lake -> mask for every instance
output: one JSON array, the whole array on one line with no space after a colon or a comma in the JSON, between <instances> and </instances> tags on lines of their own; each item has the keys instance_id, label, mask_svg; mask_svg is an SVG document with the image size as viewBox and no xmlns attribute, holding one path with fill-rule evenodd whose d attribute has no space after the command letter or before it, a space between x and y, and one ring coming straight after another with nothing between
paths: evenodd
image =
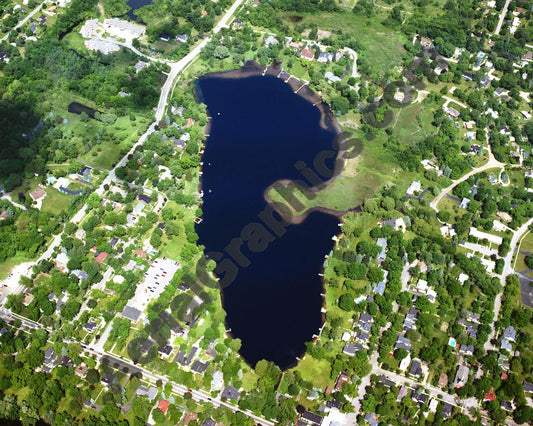
<instances>
[{"instance_id":1,"label":"lake","mask_svg":"<svg viewBox=\"0 0 533 426\"><path fill-rule=\"evenodd\" d=\"M235 264L241 263L235 278L222 291L223 306L226 312L226 325L233 336L242 340L241 356L253 367L261 359L271 360L283 369L293 367L305 350L305 342L311 341L322 325L321 313L323 285L321 276L325 256L334 246L333 236L340 232L338 217L320 212L311 212L300 225L287 225L285 234L278 238L272 231L265 238L268 246L257 248L243 244L240 251L249 264L239 254L232 250L230 255L224 248L250 224L264 224L258 215L268 207L263 194L269 186L280 179L301 180L303 175L294 167L298 160L310 165L319 152L330 149L336 133L333 128L325 129L320 126L321 111L307 100L295 94L289 85L282 80L272 76L253 75L245 78L227 78L229 74L211 74L197 80L199 97L207 106L211 120L210 133L202 159L203 221L196 227L202 244L206 246L206 253L219 252ZM216 274L224 282L226 277L219 261Z\"/></svg>"},{"instance_id":2,"label":"lake","mask_svg":"<svg viewBox=\"0 0 533 426\"><path fill-rule=\"evenodd\" d=\"M137 20L137 17L134 12L142 7L152 4L152 0L128 0L127 5L132 9L126 14L133 20Z\"/></svg>"}]
</instances>

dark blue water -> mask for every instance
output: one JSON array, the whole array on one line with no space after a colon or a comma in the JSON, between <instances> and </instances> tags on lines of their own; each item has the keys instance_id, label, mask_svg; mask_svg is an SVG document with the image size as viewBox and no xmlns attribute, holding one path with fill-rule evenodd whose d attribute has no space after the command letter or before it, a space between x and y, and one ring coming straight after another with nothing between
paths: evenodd
<instances>
[{"instance_id":1,"label":"dark blue water","mask_svg":"<svg viewBox=\"0 0 533 426\"><path fill-rule=\"evenodd\" d=\"M248 224L264 222L257 215L267 207L263 194L266 188L279 179L303 179L294 165L300 159L311 165L319 151L330 149L335 133L319 127L320 112L307 101L292 92L289 86L276 77L260 76L232 79L209 76L198 81L200 92L213 120L203 159L202 188L204 192L203 221L197 228L201 244L205 245L207 252L221 252L228 263L232 257L225 248ZM234 336L242 340L241 356L253 366L261 359L271 360L283 369L293 366L305 350L305 342L310 341L321 325L322 288L321 273L325 256L333 247L332 236L338 233L338 218L314 211L301 225L287 225L285 235L273 239L263 251L251 252L245 241L241 248L242 254L251 264L239 268L235 279L223 291L223 304L227 314L226 321ZM220 260L215 271L221 279L226 275ZM234 254L232 262L237 263L238 254Z\"/></svg>"},{"instance_id":2,"label":"dark blue water","mask_svg":"<svg viewBox=\"0 0 533 426\"><path fill-rule=\"evenodd\" d=\"M152 4L152 0L128 0L127 4L131 9L127 14L130 18L130 19L134 20L138 19L134 12L144 6L146 6Z\"/></svg>"}]
</instances>

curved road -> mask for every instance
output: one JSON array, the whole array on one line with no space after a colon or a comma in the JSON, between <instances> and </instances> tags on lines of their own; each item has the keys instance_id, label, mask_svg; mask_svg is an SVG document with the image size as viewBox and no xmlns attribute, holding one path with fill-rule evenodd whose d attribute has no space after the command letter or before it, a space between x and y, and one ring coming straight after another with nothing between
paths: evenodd
<instances>
[{"instance_id":1,"label":"curved road","mask_svg":"<svg viewBox=\"0 0 533 426\"><path fill-rule=\"evenodd\" d=\"M489 135L487 131L487 143L489 155L489 160L482 166L473 169L469 172L460 178L456 180L448 187L443 189L439 195L430 203L430 207L438 212L437 206L440 200L444 197L454 188L459 184L463 182L473 175L489 169L500 167L505 167L505 164L500 162L495 159L490 148L489 139L488 141Z\"/></svg>"}]
</instances>

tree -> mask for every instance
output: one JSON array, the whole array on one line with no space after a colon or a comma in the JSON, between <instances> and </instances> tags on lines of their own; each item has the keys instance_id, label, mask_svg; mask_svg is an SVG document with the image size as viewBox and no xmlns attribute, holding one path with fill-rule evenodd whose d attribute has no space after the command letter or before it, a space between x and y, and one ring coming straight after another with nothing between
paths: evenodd
<instances>
[{"instance_id":1,"label":"tree","mask_svg":"<svg viewBox=\"0 0 533 426\"><path fill-rule=\"evenodd\" d=\"M349 294L343 294L339 299L339 307L344 310L350 312L354 310L355 306L355 302L353 297Z\"/></svg>"},{"instance_id":2,"label":"tree","mask_svg":"<svg viewBox=\"0 0 533 426\"><path fill-rule=\"evenodd\" d=\"M349 102L345 97L341 96L337 96L333 98L332 98L331 102L332 108L337 116L341 116L345 114L349 111L350 107L350 103Z\"/></svg>"},{"instance_id":3,"label":"tree","mask_svg":"<svg viewBox=\"0 0 533 426\"><path fill-rule=\"evenodd\" d=\"M97 369L92 368L87 371L86 379L89 383L94 384L98 383L100 380L100 375Z\"/></svg>"},{"instance_id":4,"label":"tree","mask_svg":"<svg viewBox=\"0 0 533 426\"><path fill-rule=\"evenodd\" d=\"M527 423L531 424L533 420L533 408L527 405L519 405L521 406L517 407L513 414L513 418L516 423L520 424Z\"/></svg>"},{"instance_id":5,"label":"tree","mask_svg":"<svg viewBox=\"0 0 533 426\"><path fill-rule=\"evenodd\" d=\"M382 269L378 267L374 267L370 268L367 274L369 280L374 283L378 283L384 279L384 273Z\"/></svg>"},{"instance_id":6,"label":"tree","mask_svg":"<svg viewBox=\"0 0 533 426\"><path fill-rule=\"evenodd\" d=\"M407 357L408 353L409 352L405 349L403 348L399 348L394 351L394 358L398 360L401 360Z\"/></svg>"},{"instance_id":7,"label":"tree","mask_svg":"<svg viewBox=\"0 0 533 426\"><path fill-rule=\"evenodd\" d=\"M223 59L229 57L230 55L229 49L225 46L221 45L219 45L214 49L213 56L218 59Z\"/></svg>"}]
</instances>

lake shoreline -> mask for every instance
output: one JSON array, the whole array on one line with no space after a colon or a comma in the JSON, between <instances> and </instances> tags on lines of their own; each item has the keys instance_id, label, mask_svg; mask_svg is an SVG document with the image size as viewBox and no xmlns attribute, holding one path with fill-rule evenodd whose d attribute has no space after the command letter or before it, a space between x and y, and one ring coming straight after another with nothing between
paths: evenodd
<instances>
[{"instance_id":1,"label":"lake shoreline","mask_svg":"<svg viewBox=\"0 0 533 426\"><path fill-rule=\"evenodd\" d=\"M345 140L341 127L328 104L304 82L289 74L280 67L263 66L252 60L248 60L242 67L232 70L211 72L198 77L199 80L206 78L241 79L256 76L270 76L282 79L290 86L293 92L318 108L321 114L320 127L334 132L337 146L342 146ZM263 197L268 204L290 224L298 225L304 222L308 215L314 212L319 212L337 217L342 224L344 214L354 209L340 211L320 206L313 207L308 209L300 215L288 217L281 212L273 200L267 194L277 186L293 186L299 189L304 187L293 180L283 179L275 182L265 189ZM331 178L315 186L305 187L305 191L319 192L328 186L341 175L345 162L344 158L346 151L338 149L335 161L335 167ZM211 117L205 129L204 136L208 139L211 128Z\"/></svg>"}]
</instances>

